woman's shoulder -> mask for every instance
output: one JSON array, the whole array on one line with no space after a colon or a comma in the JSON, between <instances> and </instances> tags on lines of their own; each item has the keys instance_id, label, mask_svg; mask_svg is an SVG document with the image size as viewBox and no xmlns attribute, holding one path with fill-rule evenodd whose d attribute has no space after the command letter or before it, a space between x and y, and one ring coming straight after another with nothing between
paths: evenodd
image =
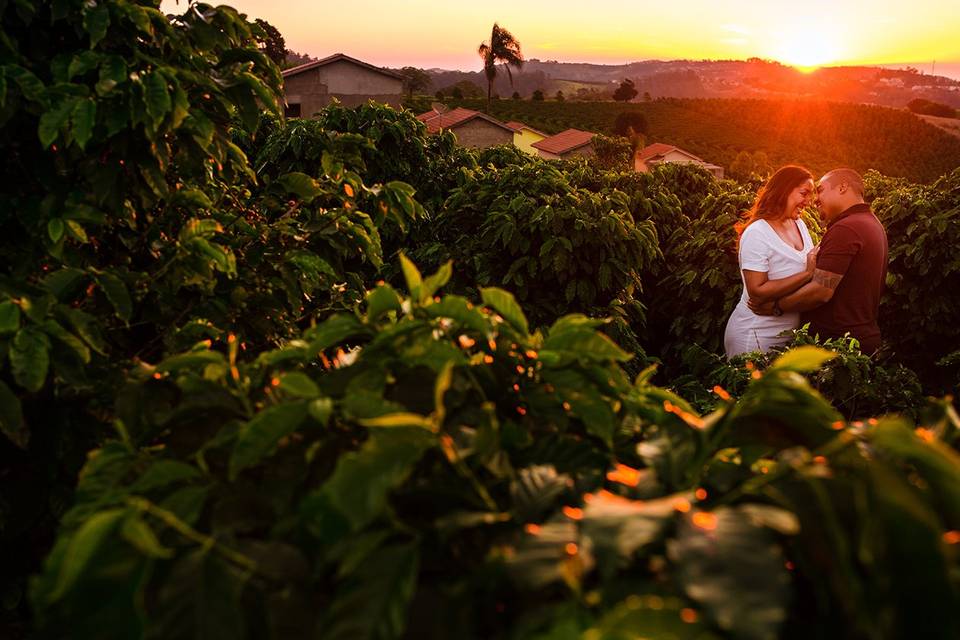
<instances>
[{"instance_id":1,"label":"woman's shoulder","mask_svg":"<svg viewBox=\"0 0 960 640\"><path fill-rule=\"evenodd\" d=\"M768 223L762 219L757 219L746 227L741 234L741 244L745 241L751 241L762 242L769 234L771 229Z\"/></svg>"}]
</instances>

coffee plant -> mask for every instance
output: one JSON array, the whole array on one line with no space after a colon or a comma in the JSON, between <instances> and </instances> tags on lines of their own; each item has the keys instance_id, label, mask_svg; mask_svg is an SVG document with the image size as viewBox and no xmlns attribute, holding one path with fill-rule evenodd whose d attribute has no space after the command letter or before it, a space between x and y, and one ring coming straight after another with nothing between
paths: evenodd
<instances>
[{"instance_id":1,"label":"coffee plant","mask_svg":"<svg viewBox=\"0 0 960 640\"><path fill-rule=\"evenodd\" d=\"M871 174L868 191L891 239L890 277L881 312L887 347L868 358L851 338L820 343L801 329L788 350L727 361L716 355L727 314L740 293L732 225L753 200L756 186L717 180L697 168L668 166L636 175L617 162L544 161L507 146L475 152L456 145L452 133L430 136L410 112L371 103L351 110L334 103L314 120L282 119L280 72L258 47L259 28L229 7L192 2L165 16L156 0L0 2L0 141L4 147L0 267L0 636L66 638L621 638L880 638L957 636L960 509L957 411L949 394L960 380L953 289L958 268L949 240L956 231L957 172L927 186Z\"/></svg>"}]
</instances>

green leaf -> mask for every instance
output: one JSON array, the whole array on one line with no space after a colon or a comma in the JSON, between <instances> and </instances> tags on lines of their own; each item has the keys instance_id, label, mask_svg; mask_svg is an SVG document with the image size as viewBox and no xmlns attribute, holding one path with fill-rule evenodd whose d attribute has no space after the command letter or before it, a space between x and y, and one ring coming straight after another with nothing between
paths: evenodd
<instances>
[{"instance_id":1,"label":"green leaf","mask_svg":"<svg viewBox=\"0 0 960 640\"><path fill-rule=\"evenodd\" d=\"M209 487L201 487L189 486L179 489L163 500L160 506L174 514L184 522L190 525L195 525L203 510L209 491Z\"/></svg>"},{"instance_id":2,"label":"green leaf","mask_svg":"<svg viewBox=\"0 0 960 640\"><path fill-rule=\"evenodd\" d=\"M435 293L449 281L452 275L452 259L446 263L434 274L423 280L420 292L420 298L422 303L433 297Z\"/></svg>"},{"instance_id":3,"label":"green leaf","mask_svg":"<svg viewBox=\"0 0 960 640\"><path fill-rule=\"evenodd\" d=\"M48 338L36 328L29 326L18 331L11 345L9 356L14 377L18 384L29 391L36 392L42 387L46 379L49 363L49 350L50 346Z\"/></svg>"},{"instance_id":4,"label":"green leaf","mask_svg":"<svg viewBox=\"0 0 960 640\"><path fill-rule=\"evenodd\" d=\"M378 516L385 508L389 492L402 483L412 471L413 467L427 449L435 445L437 437L420 428L378 429L372 432L359 450L341 455L333 473L324 485L304 501L302 512L305 519L312 528L322 527L326 511L331 509L345 518L352 531L358 531Z\"/></svg>"},{"instance_id":5,"label":"green leaf","mask_svg":"<svg viewBox=\"0 0 960 640\"><path fill-rule=\"evenodd\" d=\"M936 440L929 442L923 441L903 418L883 418L868 435L873 444L880 449L910 465L922 477L932 494L936 497L938 510L945 515L949 525L955 528L960 526L960 455L948 445Z\"/></svg>"},{"instance_id":6,"label":"green leaf","mask_svg":"<svg viewBox=\"0 0 960 640\"><path fill-rule=\"evenodd\" d=\"M92 137L94 127L96 119L96 103L91 99L84 99L77 102L71 114L71 131L75 140L81 149L85 149L86 145Z\"/></svg>"},{"instance_id":7,"label":"green leaf","mask_svg":"<svg viewBox=\"0 0 960 640\"><path fill-rule=\"evenodd\" d=\"M479 309L475 307L464 297L453 295L445 295L440 302L425 306L425 311L431 318L449 318L455 321L464 329L469 329L486 335L491 329L488 319Z\"/></svg>"},{"instance_id":8,"label":"green leaf","mask_svg":"<svg viewBox=\"0 0 960 640\"><path fill-rule=\"evenodd\" d=\"M410 427L415 427L424 429L434 432L438 429L428 417L413 413L405 412L399 412L382 415L377 417L363 419L359 419L358 423L366 427L371 428Z\"/></svg>"},{"instance_id":9,"label":"green leaf","mask_svg":"<svg viewBox=\"0 0 960 640\"><path fill-rule=\"evenodd\" d=\"M271 455L282 438L294 432L303 422L307 414L307 405L303 401L272 406L262 411L241 428L231 456L229 473L231 480L236 478L240 471L256 464L262 459Z\"/></svg>"},{"instance_id":10,"label":"green leaf","mask_svg":"<svg viewBox=\"0 0 960 640\"><path fill-rule=\"evenodd\" d=\"M512 294L502 289L494 287L481 288L481 296L484 304L498 312L507 322L524 336L529 335L529 329L528 322L521 308Z\"/></svg>"},{"instance_id":11,"label":"green leaf","mask_svg":"<svg viewBox=\"0 0 960 640\"><path fill-rule=\"evenodd\" d=\"M837 353L811 345L804 345L790 350L776 359L768 369L772 370L806 372L818 370L825 362L837 357Z\"/></svg>"},{"instance_id":12,"label":"green leaf","mask_svg":"<svg viewBox=\"0 0 960 640\"><path fill-rule=\"evenodd\" d=\"M73 220L65 219L65 228L68 235L83 244L89 243L89 239L83 226Z\"/></svg>"},{"instance_id":13,"label":"green leaf","mask_svg":"<svg viewBox=\"0 0 960 640\"><path fill-rule=\"evenodd\" d=\"M166 640L196 640L204 638L246 638L245 628L246 610L241 604L241 596L248 574L236 568L206 548L195 548L178 559L160 587L156 605L157 616L151 618L151 628L154 637Z\"/></svg>"},{"instance_id":14,"label":"green leaf","mask_svg":"<svg viewBox=\"0 0 960 640\"><path fill-rule=\"evenodd\" d=\"M20 401L13 392L4 382L0 379L0 430L9 440L22 449L26 448L30 435L24 420Z\"/></svg>"},{"instance_id":15,"label":"green leaf","mask_svg":"<svg viewBox=\"0 0 960 640\"><path fill-rule=\"evenodd\" d=\"M129 511L117 508L98 512L86 519L70 540L60 568L54 589L49 598L51 602L57 601L70 591L86 570L97 553L108 541Z\"/></svg>"},{"instance_id":16,"label":"green leaf","mask_svg":"<svg viewBox=\"0 0 960 640\"><path fill-rule=\"evenodd\" d=\"M146 556L156 558L169 558L173 556L173 551L161 544L156 535L146 522L136 514L132 514L124 520L119 532L123 538Z\"/></svg>"},{"instance_id":17,"label":"green leaf","mask_svg":"<svg viewBox=\"0 0 960 640\"><path fill-rule=\"evenodd\" d=\"M53 338L68 348L83 364L88 364L91 358L89 349L81 339L71 333L53 319L46 319L42 324L43 328L49 336Z\"/></svg>"},{"instance_id":18,"label":"green leaf","mask_svg":"<svg viewBox=\"0 0 960 640\"><path fill-rule=\"evenodd\" d=\"M393 545L378 549L366 557L349 576L347 580L336 588L336 596L331 604L323 625L325 640L352 640L357 638L386 639L404 637L408 610L416 587L419 562L419 553L417 541L405 544Z\"/></svg>"},{"instance_id":19,"label":"green leaf","mask_svg":"<svg viewBox=\"0 0 960 640\"><path fill-rule=\"evenodd\" d=\"M211 364L225 364L226 360L223 354L217 351L207 350L189 352L172 356L165 359L156 366L156 372L174 372L186 368L191 368L204 367Z\"/></svg>"},{"instance_id":20,"label":"green leaf","mask_svg":"<svg viewBox=\"0 0 960 640\"><path fill-rule=\"evenodd\" d=\"M33 102L44 104L47 102L45 85L37 76L25 68L15 65L10 65L4 68L6 75L17 83L24 97Z\"/></svg>"},{"instance_id":21,"label":"green leaf","mask_svg":"<svg viewBox=\"0 0 960 640\"><path fill-rule=\"evenodd\" d=\"M319 388L311 378L302 372L289 372L280 377L279 389L292 396L309 399L314 398L321 394Z\"/></svg>"},{"instance_id":22,"label":"green leaf","mask_svg":"<svg viewBox=\"0 0 960 640\"><path fill-rule=\"evenodd\" d=\"M19 305L9 300L0 303L0 334L9 333L13 333L19 330L20 324L20 318L21 314Z\"/></svg>"},{"instance_id":23,"label":"green leaf","mask_svg":"<svg viewBox=\"0 0 960 640\"><path fill-rule=\"evenodd\" d=\"M340 344L348 338L356 336L368 335L370 330L360 322L356 316L345 314L335 314L321 324L306 331L304 337L310 341L310 351L315 354L335 345Z\"/></svg>"},{"instance_id":24,"label":"green leaf","mask_svg":"<svg viewBox=\"0 0 960 640\"><path fill-rule=\"evenodd\" d=\"M127 81L128 75L126 63L121 56L112 55L102 62L99 73L99 80L95 88L99 95L105 95L111 91L118 85Z\"/></svg>"},{"instance_id":25,"label":"green leaf","mask_svg":"<svg viewBox=\"0 0 960 640\"><path fill-rule=\"evenodd\" d=\"M367 309L366 318L367 322L374 322L388 311L401 311L401 300L399 295L389 284L383 284L367 293L366 298Z\"/></svg>"},{"instance_id":26,"label":"green leaf","mask_svg":"<svg viewBox=\"0 0 960 640\"><path fill-rule=\"evenodd\" d=\"M90 38L90 49L92 49L105 37L110 21L110 15L108 5L105 3L99 4L87 5L83 17L83 25Z\"/></svg>"},{"instance_id":27,"label":"green leaf","mask_svg":"<svg viewBox=\"0 0 960 640\"><path fill-rule=\"evenodd\" d=\"M125 321L129 321L132 315L133 310L132 301L125 284L120 278L109 272L104 272L94 275L95 279L102 290L115 309L116 315L121 319Z\"/></svg>"},{"instance_id":28,"label":"green leaf","mask_svg":"<svg viewBox=\"0 0 960 640\"><path fill-rule=\"evenodd\" d=\"M334 408L333 401L329 398L318 398L310 402L308 406L308 412L311 417L322 425L327 427Z\"/></svg>"},{"instance_id":29,"label":"green leaf","mask_svg":"<svg viewBox=\"0 0 960 640\"><path fill-rule=\"evenodd\" d=\"M302 172L291 172L280 177L276 182L288 193L292 193L307 202L308 202L324 191L318 182L313 178Z\"/></svg>"},{"instance_id":30,"label":"green leaf","mask_svg":"<svg viewBox=\"0 0 960 640\"><path fill-rule=\"evenodd\" d=\"M156 70L144 76L144 99L148 116L152 119L154 129L158 128L163 119L171 109L172 103L169 91L167 78L161 71Z\"/></svg>"},{"instance_id":31,"label":"green leaf","mask_svg":"<svg viewBox=\"0 0 960 640\"><path fill-rule=\"evenodd\" d=\"M38 127L38 134L41 144L44 149L48 147L55 141L61 130L68 121L73 110L77 102L76 100L65 100L55 107L44 112L40 119Z\"/></svg>"},{"instance_id":32,"label":"green leaf","mask_svg":"<svg viewBox=\"0 0 960 640\"><path fill-rule=\"evenodd\" d=\"M138 493L143 493L175 483L200 477L200 471L192 465L175 460L159 460L150 466L131 486L131 491Z\"/></svg>"},{"instance_id":33,"label":"green leaf","mask_svg":"<svg viewBox=\"0 0 960 640\"><path fill-rule=\"evenodd\" d=\"M94 316L70 307L65 308L61 307L60 311L73 329L86 343L92 350L102 355L106 354L107 346L100 329L100 324Z\"/></svg>"},{"instance_id":34,"label":"green leaf","mask_svg":"<svg viewBox=\"0 0 960 640\"><path fill-rule=\"evenodd\" d=\"M776 638L787 615L792 591L790 574L784 565L784 554L773 532L755 524L749 513L737 508L722 507L711 513L690 513L682 518L676 538L668 548L670 557L676 562L678 581L688 596L702 605L706 613L722 629L739 638Z\"/></svg>"},{"instance_id":35,"label":"green leaf","mask_svg":"<svg viewBox=\"0 0 960 640\"><path fill-rule=\"evenodd\" d=\"M53 272L46 276L42 282L43 286L59 300L64 301L69 294L73 292L82 279L88 274L84 270L68 267Z\"/></svg>"},{"instance_id":36,"label":"green leaf","mask_svg":"<svg viewBox=\"0 0 960 640\"><path fill-rule=\"evenodd\" d=\"M632 358L632 354L622 350L607 336L591 329L569 330L556 335L550 335L545 341L541 355L548 351L565 352L575 357L597 361L613 360L625 362Z\"/></svg>"},{"instance_id":37,"label":"green leaf","mask_svg":"<svg viewBox=\"0 0 960 640\"><path fill-rule=\"evenodd\" d=\"M47 229L50 240L54 243L58 242L63 236L65 229L64 221L59 218L53 218L48 221Z\"/></svg>"},{"instance_id":38,"label":"green leaf","mask_svg":"<svg viewBox=\"0 0 960 640\"><path fill-rule=\"evenodd\" d=\"M402 253L399 257L401 263L401 267L405 280L408 291L412 297L419 299L419 289L422 283L422 277L415 264Z\"/></svg>"}]
</instances>

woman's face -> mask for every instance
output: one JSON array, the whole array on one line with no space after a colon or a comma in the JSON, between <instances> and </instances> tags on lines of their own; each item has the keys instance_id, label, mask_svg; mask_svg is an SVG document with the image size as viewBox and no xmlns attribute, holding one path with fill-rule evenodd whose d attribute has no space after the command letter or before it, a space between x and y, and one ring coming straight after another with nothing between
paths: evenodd
<instances>
[{"instance_id":1,"label":"woman's face","mask_svg":"<svg viewBox=\"0 0 960 640\"><path fill-rule=\"evenodd\" d=\"M787 201L784 213L784 218L794 219L798 219L803 209L808 206L812 197L814 197L815 191L814 185L812 179L808 179L795 188L789 195Z\"/></svg>"}]
</instances>

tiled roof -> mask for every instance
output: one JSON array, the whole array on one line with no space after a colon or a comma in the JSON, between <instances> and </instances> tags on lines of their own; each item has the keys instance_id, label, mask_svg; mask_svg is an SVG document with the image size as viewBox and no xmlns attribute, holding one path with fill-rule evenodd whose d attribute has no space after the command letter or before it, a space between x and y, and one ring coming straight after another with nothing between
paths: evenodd
<instances>
[{"instance_id":1,"label":"tiled roof","mask_svg":"<svg viewBox=\"0 0 960 640\"><path fill-rule=\"evenodd\" d=\"M653 160L672 151L677 151L691 158L700 162L705 162L700 158L686 151L675 146L662 143L653 143L639 151L637 155L637 159L645 162L649 160Z\"/></svg>"},{"instance_id":2,"label":"tiled roof","mask_svg":"<svg viewBox=\"0 0 960 640\"><path fill-rule=\"evenodd\" d=\"M511 127L488 115L480 112L460 107L447 112L441 113L433 110L417 115L417 119L425 123L430 134L436 133L442 129L452 129L476 118L485 120L495 125L510 131L514 131Z\"/></svg>"},{"instance_id":3,"label":"tiled roof","mask_svg":"<svg viewBox=\"0 0 960 640\"><path fill-rule=\"evenodd\" d=\"M510 121L505 124L512 129L518 131L522 129L526 129L542 136L547 137L547 134L544 133L519 121Z\"/></svg>"},{"instance_id":4,"label":"tiled roof","mask_svg":"<svg viewBox=\"0 0 960 640\"><path fill-rule=\"evenodd\" d=\"M393 78L402 80L405 78L398 73L364 62L341 53L337 53L320 60L314 61L293 67L282 72L282 77L287 77L301 73L318 67L323 66L339 61L344 60L374 71L378 72Z\"/></svg>"},{"instance_id":5,"label":"tiled roof","mask_svg":"<svg viewBox=\"0 0 960 640\"><path fill-rule=\"evenodd\" d=\"M531 144L532 147L545 152L553 154L560 155L586 145L590 143L596 134L595 133L571 128L564 131Z\"/></svg>"}]
</instances>

